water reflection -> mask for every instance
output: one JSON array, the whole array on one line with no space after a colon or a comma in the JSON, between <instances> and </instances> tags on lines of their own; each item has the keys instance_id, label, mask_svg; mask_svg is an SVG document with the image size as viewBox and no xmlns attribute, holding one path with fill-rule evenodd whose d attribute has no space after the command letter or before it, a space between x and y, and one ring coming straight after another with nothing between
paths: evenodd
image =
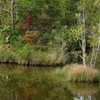
<instances>
[{"instance_id":1,"label":"water reflection","mask_svg":"<svg viewBox=\"0 0 100 100\"><path fill-rule=\"evenodd\" d=\"M92 84L74 83L70 83L66 82L62 83L55 81L55 78L53 78L53 74L52 73L55 68L56 67L30 67L26 66L26 67L21 66L9 65L1 65L0 68L0 100L100 100L100 84Z\"/></svg>"},{"instance_id":2,"label":"water reflection","mask_svg":"<svg viewBox=\"0 0 100 100\"><path fill-rule=\"evenodd\" d=\"M86 84L82 83L76 83L78 84L74 83L70 83L69 85L68 83L68 88L69 88L71 92L74 96L73 100L99 100L100 98L99 94L100 96L100 84L88 84L84 83ZM98 96L97 97L97 95L98 95ZM99 99L98 97L99 96Z\"/></svg>"},{"instance_id":3,"label":"water reflection","mask_svg":"<svg viewBox=\"0 0 100 100\"><path fill-rule=\"evenodd\" d=\"M84 96L83 94L83 96L79 93L77 98L73 98L73 100L92 100L92 96L91 98L91 95ZM97 100L95 99L93 99L93 100Z\"/></svg>"}]
</instances>

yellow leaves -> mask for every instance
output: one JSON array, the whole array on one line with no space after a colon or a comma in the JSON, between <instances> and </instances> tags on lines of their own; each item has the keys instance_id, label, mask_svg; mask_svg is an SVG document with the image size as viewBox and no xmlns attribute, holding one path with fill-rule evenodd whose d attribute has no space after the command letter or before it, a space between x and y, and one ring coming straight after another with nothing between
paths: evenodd
<instances>
[{"instance_id":1,"label":"yellow leaves","mask_svg":"<svg viewBox=\"0 0 100 100\"><path fill-rule=\"evenodd\" d=\"M99 5L100 7L100 0L95 0L94 3L95 6Z\"/></svg>"}]
</instances>

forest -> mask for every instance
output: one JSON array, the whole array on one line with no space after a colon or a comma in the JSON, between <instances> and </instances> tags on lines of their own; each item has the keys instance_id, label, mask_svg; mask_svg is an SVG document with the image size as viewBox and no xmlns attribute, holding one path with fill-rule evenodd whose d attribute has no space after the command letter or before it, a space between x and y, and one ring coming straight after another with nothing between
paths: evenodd
<instances>
[{"instance_id":1,"label":"forest","mask_svg":"<svg viewBox=\"0 0 100 100\"><path fill-rule=\"evenodd\" d=\"M100 0L0 0L0 100L100 100Z\"/></svg>"},{"instance_id":2,"label":"forest","mask_svg":"<svg viewBox=\"0 0 100 100\"><path fill-rule=\"evenodd\" d=\"M100 14L100 1L98 0L0 0L0 62L7 63L13 63L27 65L39 65L43 66L48 65L60 66L62 65L78 63L79 64L83 64L84 66L88 66L92 68L100 68Z\"/></svg>"}]
</instances>

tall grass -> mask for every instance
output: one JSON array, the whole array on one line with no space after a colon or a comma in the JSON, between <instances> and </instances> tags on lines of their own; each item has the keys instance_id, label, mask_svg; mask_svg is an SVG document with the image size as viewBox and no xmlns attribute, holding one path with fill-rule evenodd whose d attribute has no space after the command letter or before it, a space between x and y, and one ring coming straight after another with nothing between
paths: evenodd
<instances>
[{"instance_id":1,"label":"tall grass","mask_svg":"<svg viewBox=\"0 0 100 100\"><path fill-rule=\"evenodd\" d=\"M75 67L71 68L70 72L69 70L68 73L68 77L67 75L68 80L76 82L99 82L100 81L99 76L99 71L98 70L87 67L85 67L82 65L78 65Z\"/></svg>"},{"instance_id":2,"label":"tall grass","mask_svg":"<svg viewBox=\"0 0 100 100\"><path fill-rule=\"evenodd\" d=\"M13 51L8 48L4 49L0 48L0 62L4 62L3 63L7 62L8 63L15 62L15 60L16 54L13 52L11 52Z\"/></svg>"},{"instance_id":3,"label":"tall grass","mask_svg":"<svg viewBox=\"0 0 100 100\"><path fill-rule=\"evenodd\" d=\"M90 67L84 67L83 65L75 64L71 64L73 65L68 65L63 68L64 69L59 70L59 73L57 74L61 73L59 74L65 77L67 81L78 82L86 82L91 83L89 82L93 83L100 82L100 71L96 69L88 68ZM56 74L56 71L55 72Z\"/></svg>"},{"instance_id":4,"label":"tall grass","mask_svg":"<svg viewBox=\"0 0 100 100\"><path fill-rule=\"evenodd\" d=\"M35 46L31 47L33 46L23 45L23 46L19 48L15 47L6 47L9 45L4 45L6 46L2 48L1 46L0 51L0 62L15 63L25 65L61 65L62 63L62 66L65 62L66 57L65 56L64 54L61 54L54 49L50 50L43 51L34 47L37 47Z\"/></svg>"}]
</instances>

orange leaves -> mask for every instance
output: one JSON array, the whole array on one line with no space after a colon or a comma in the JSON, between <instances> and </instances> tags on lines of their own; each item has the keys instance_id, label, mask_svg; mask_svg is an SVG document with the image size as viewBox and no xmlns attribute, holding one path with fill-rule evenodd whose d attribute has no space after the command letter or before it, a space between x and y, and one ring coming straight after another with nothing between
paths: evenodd
<instances>
[{"instance_id":1,"label":"orange leaves","mask_svg":"<svg viewBox=\"0 0 100 100\"><path fill-rule=\"evenodd\" d=\"M37 43L38 41L38 31L34 31L32 34L32 31L26 31L24 37L23 35L23 40L24 40L29 43L27 44L31 46Z\"/></svg>"}]
</instances>

